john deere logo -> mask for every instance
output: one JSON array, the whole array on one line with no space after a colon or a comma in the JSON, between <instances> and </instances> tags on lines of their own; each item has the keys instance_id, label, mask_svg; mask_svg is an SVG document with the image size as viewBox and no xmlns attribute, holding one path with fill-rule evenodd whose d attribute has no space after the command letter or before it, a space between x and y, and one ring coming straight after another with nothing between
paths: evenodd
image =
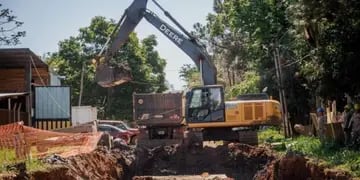
<instances>
[{"instance_id":1,"label":"john deere logo","mask_svg":"<svg viewBox=\"0 0 360 180\"><path fill-rule=\"evenodd\" d=\"M143 104L143 99L138 99L138 104Z\"/></svg>"}]
</instances>

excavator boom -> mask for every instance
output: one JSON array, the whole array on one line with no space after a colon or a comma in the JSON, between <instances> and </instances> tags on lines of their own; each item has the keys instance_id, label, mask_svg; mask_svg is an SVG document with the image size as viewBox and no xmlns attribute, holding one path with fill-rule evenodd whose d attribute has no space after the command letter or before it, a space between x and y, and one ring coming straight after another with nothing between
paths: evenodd
<instances>
[{"instance_id":1,"label":"excavator boom","mask_svg":"<svg viewBox=\"0 0 360 180\"><path fill-rule=\"evenodd\" d=\"M183 33L180 32L162 20L154 13L146 8L147 4L147 0L134 0L134 2L126 9L124 14L110 38L111 40L110 45L106 44L104 62L98 63L96 78L98 84L104 87L108 87L115 86L130 80L129 76L122 76L127 73L122 70L112 68L108 63L109 61L115 54L123 44L127 42L130 34L141 20L143 17L178 47L188 55L194 62L200 71L202 81L204 85L212 85L216 84L216 69L205 49L173 18L168 12L161 8L157 2L156 4L160 9L164 11L165 15L177 25ZM100 56L103 55L101 51Z\"/></svg>"}]
</instances>

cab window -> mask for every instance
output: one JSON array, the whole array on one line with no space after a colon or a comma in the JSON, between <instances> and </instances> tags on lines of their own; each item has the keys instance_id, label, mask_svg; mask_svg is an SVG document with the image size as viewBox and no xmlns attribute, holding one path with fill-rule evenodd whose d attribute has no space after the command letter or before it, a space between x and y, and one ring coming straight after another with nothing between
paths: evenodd
<instances>
[{"instance_id":1,"label":"cab window","mask_svg":"<svg viewBox=\"0 0 360 180\"><path fill-rule=\"evenodd\" d=\"M222 99L221 90L220 88L211 88L209 89L210 91L210 107L212 111L220 110L218 109L221 108Z\"/></svg>"},{"instance_id":2,"label":"cab window","mask_svg":"<svg viewBox=\"0 0 360 180\"><path fill-rule=\"evenodd\" d=\"M192 97L190 103L191 101L190 108L198 108L202 106L201 98L202 94L202 90L201 89L197 89L193 91Z\"/></svg>"}]
</instances>

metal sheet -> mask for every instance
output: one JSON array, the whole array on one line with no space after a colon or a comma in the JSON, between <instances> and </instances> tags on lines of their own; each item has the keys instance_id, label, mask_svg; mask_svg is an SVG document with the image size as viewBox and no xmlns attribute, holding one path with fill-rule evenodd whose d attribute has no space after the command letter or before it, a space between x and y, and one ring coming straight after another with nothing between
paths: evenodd
<instances>
[{"instance_id":1,"label":"metal sheet","mask_svg":"<svg viewBox=\"0 0 360 180\"><path fill-rule=\"evenodd\" d=\"M3 98L11 97L18 96L22 96L27 94L29 93L23 92L21 93L0 93L0 99Z\"/></svg>"},{"instance_id":2,"label":"metal sheet","mask_svg":"<svg viewBox=\"0 0 360 180\"><path fill-rule=\"evenodd\" d=\"M72 124L74 125L78 125L83 124L97 120L97 110L95 107L87 106L73 106L72 109Z\"/></svg>"},{"instance_id":3,"label":"metal sheet","mask_svg":"<svg viewBox=\"0 0 360 180\"><path fill-rule=\"evenodd\" d=\"M55 120L60 119L71 119L71 112L70 91L70 87L60 86L41 86L39 87L35 87L35 119L51 119Z\"/></svg>"}]
</instances>

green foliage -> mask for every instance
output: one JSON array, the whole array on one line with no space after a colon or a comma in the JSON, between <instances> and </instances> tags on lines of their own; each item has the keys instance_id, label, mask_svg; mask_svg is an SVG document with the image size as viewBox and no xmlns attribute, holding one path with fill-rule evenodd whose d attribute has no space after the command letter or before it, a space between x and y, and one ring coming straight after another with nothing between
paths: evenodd
<instances>
[{"instance_id":1,"label":"green foliage","mask_svg":"<svg viewBox=\"0 0 360 180\"><path fill-rule=\"evenodd\" d=\"M237 84L229 88L227 93L226 94L227 98L230 98L235 97L239 95L251 93L259 93L260 91L258 87L259 85L260 80L260 76L255 72L251 71L249 71L244 74L244 80Z\"/></svg>"},{"instance_id":2,"label":"green foliage","mask_svg":"<svg viewBox=\"0 0 360 180\"><path fill-rule=\"evenodd\" d=\"M360 28L359 24L360 10L360 2L355 0L347 1L332 0L328 1L273 1L230 0L224 1L214 0L214 13L208 15L206 24L195 24L193 34L207 44L218 70L219 77L224 80L228 89L244 81L243 76L248 71L255 71L261 77L257 87L261 88L268 87L268 94L277 99L279 86L274 65L274 59L280 59L282 71L282 86L285 90L288 102L288 108L292 123L303 123L304 115L309 113L310 107L315 105L315 96L320 96L326 99L334 99L341 105L344 93L355 95L360 91L360 80L357 76L357 71L360 67L360 54L357 49L360 45Z\"/></svg>"},{"instance_id":3,"label":"green foliage","mask_svg":"<svg viewBox=\"0 0 360 180\"><path fill-rule=\"evenodd\" d=\"M3 8L1 3L0 6L0 46L5 45L16 45L20 43L19 38L24 37L26 33L24 32L26 31L14 31L23 25L23 22L17 20L17 17L13 15L11 10L7 8Z\"/></svg>"},{"instance_id":4,"label":"green foliage","mask_svg":"<svg viewBox=\"0 0 360 180\"><path fill-rule=\"evenodd\" d=\"M5 165L10 164L16 162L16 157L15 150L11 149L0 149L0 160L1 164L2 164L0 168L0 172L5 169Z\"/></svg>"},{"instance_id":5,"label":"green foliage","mask_svg":"<svg viewBox=\"0 0 360 180\"><path fill-rule=\"evenodd\" d=\"M289 9L291 17L298 30L298 34L306 32L306 37L307 42L315 53L311 58L307 58L301 68L303 75L308 80L308 85L314 93L328 99L341 99L344 93L355 95L359 93L360 88L359 83L359 79L355 78L360 67L359 59L360 55L357 47L359 47L360 33L359 19L360 13L360 2L355 0L345 1L330 0L328 1L300 1L293 4Z\"/></svg>"},{"instance_id":6,"label":"green foliage","mask_svg":"<svg viewBox=\"0 0 360 180\"><path fill-rule=\"evenodd\" d=\"M360 152L352 150L347 149L333 143L322 144L319 139L312 137L299 137L288 143L289 149L303 153L311 157L320 159L325 161L325 163L332 167L338 167L344 169L348 171L353 175L357 177L360 176L360 168L359 164L360 160Z\"/></svg>"},{"instance_id":7,"label":"green foliage","mask_svg":"<svg viewBox=\"0 0 360 180\"><path fill-rule=\"evenodd\" d=\"M1 149L0 152L0 173L5 172L7 171L6 165L7 166L11 165L10 166L23 161L18 160L16 157L15 150L13 149ZM33 159L29 159L25 160L27 171L31 171L42 170L48 167L47 166L46 164L45 164L40 160L36 158L31 158Z\"/></svg>"},{"instance_id":8,"label":"green foliage","mask_svg":"<svg viewBox=\"0 0 360 180\"><path fill-rule=\"evenodd\" d=\"M276 128L273 127L258 131L259 143L272 143L276 142L284 144L286 148L274 148L281 152L288 150L299 152L313 159L321 161L328 166L346 170L356 177L360 177L360 152L354 150L350 150L332 142L329 142L322 144L318 138L314 137L301 136L296 138L290 139L285 139L282 133Z\"/></svg>"},{"instance_id":9,"label":"green foliage","mask_svg":"<svg viewBox=\"0 0 360 180\"><path fill-rule=\"evenodd\" d=\"M47 62L51 68L57 68L59 74L67 77L63 82L64 85L68 85L72 87L72 104L77 106L79 99L81 73L83 64L85 69L84 84L84 88L81 105L90 105L98 107L100 115L102 119L132 119L132 92L142 93L149 92L161 92L167 89L165 82L165 76L164 69L167 61L161 58L155 48L157 44L156 38L153 34L140 41L135 33L131 33L127 43L123 45L110 61L115 64L126 64L130 67L133 79L133 82L124 84L111 88L103 88L99 86L94 82L95 68L91 63L91 59L100 51L115 26L115 21L106 19L105 17L97 16L92 19L90 25L79 29L79 35L64 40L59 42L59 51L49 55Z\"/></svg>"},{"instance_id":10,"label":"green foliage","mask_svg":"<svg viewBox=\"0 0 360 180\"><path fill-rule=\"evenodd\" d=\"M179 74L180 74L180 78L186 82L186 87L189 88L195 86L201 85L200 78L200 74L196 66L194 65L188 64L184 64L181 68Z\"/></svg>"},{"instance_id":11,"label":"green foliage","mask_svg":"<svg viewBox=\"0 0 360 180\"><path fill-rule=\"evenodd\" d=\"M278 128L273 127L269 127L263 130L260 130L258 133L259 143L267 143L280 142L284 140L285 139L284 135L280 133L280 129Z\"/></svg>"}]
</instances>

